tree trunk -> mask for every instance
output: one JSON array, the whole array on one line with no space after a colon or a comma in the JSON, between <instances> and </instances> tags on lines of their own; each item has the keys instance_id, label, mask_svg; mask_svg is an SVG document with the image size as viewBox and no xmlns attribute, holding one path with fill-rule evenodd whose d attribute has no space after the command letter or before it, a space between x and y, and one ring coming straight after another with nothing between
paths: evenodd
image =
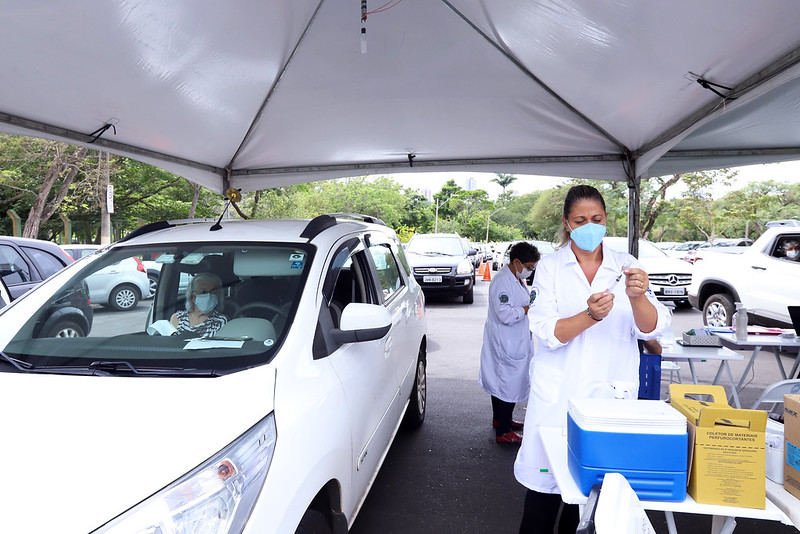
<instances>
[{"instance_id":1,"label":"tree trunk","mask_svg":"<svg viewBox=\"0 0 800 534\"><path fill-rule=\"evenodd\" d=\"M190 219L195 217L195 214L200 192L200 186L192 182L189 182L192 188L193 192L193 196L189 214Z\"/></svg>"},{"instance_id":2,"label":"tree trunk","mask_svg":"<svg viewBox=\"0 0 800 534\"><path fill-rule=\"evenodd\" d=\"M22 233L23 237L37 238L41 224L49 219L59 208L69 189L72 182L79 171L78 165L85 157L88 150L83 147L71 157L64 157L63 150L67 145L59 143L55 145L55 154L42 183L40 190L36 197L29 213ZM50 199L50 194L57 181L66 170L68 170L54 198Z\"/></svg>"},{"instance_id":3,"label":"tree trunk","mask_svg":"<svg viewBox=\"0 0 800 534\"><path fill-rule=\"evenodd\" d=\"M658 189L648 201L642 217L643 224L640 237L647 238L662 210L656 204L659 199L664 201L667 189L676 183L682 178L681 174L675 174Z\"/></svg>"}]
</instances>

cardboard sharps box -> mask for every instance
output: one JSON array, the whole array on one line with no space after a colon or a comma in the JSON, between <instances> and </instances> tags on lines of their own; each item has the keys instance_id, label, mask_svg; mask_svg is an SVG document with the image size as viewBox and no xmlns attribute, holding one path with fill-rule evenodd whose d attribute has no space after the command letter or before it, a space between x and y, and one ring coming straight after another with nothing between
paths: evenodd
<instances>
[{"instance_id":1,"label":"cardboard sharps box","mask_svg":"<svg viewBox=\"0 0 800 534\"><path fill-rule=\"evenodd\" d=\"M765 475L765 433L767 413L763 411L735 409L727 405L727 398L723 387L688 384L670 384L670 403L687 417L689 438L689 475L688 492L697 503L764 509L766 504ZM696 399L700 397L710 397L711 401Z\"/></svg>"},{"instance_id":2,"label":"cardboard sharps box","mask_svg":"<svg viewBox=\"0 0 800 534\"><path fill-rule=\"evenodd\" d=\"M784 427L785 447L784 488L791 494L800 499L800 395L796 394L788 394L784 396Z\"/></svg>"}]
</instances>

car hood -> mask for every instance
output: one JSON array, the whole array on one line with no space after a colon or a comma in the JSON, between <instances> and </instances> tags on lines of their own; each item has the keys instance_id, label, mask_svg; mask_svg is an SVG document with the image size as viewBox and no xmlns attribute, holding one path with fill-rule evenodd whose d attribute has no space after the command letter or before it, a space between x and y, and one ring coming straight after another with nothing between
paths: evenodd
<instances>
[{"instance_id":1,"label":"car hood","mask_svg":"<svg viewBox=\"0 0 800 534\"><path fill-rule=\"evenodd\" d=\"M407 258L411 267L424 266L455 266L466 258L466 256L433 255L424 255L412 253L407 253Z\"/></svg>"},{"instance_id":2,"label":"car hood","mask_svg":"<svg viewBox=\"0 0 800 534\"><path fill-rule=\"evenodd\" d=\"M3 531L20 534L50 532L84 534L100 526L191 470L236 438L273 409L275 370L271 365L256 368L217 378L134 378L0 373L3 437L0 441L0 455L7 464L6 476L0 486L0 500L4 507Z\"/></svg>"}]
</instances>

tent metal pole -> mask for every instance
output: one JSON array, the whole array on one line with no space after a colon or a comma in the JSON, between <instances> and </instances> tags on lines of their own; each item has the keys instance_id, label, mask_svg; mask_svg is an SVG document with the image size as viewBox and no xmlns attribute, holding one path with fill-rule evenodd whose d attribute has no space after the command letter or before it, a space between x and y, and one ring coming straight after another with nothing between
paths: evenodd
<instances>
[{"instance_id":1,"label":"tent metal pole","mask_svg":"<svg viewBox=\"0 0 800 534\"><path fill-rule=\"evenodd\" d=\"M640 188L641 178L636 175L636 160L629 160L624 167L627 175L628 193L628 247L629 253L638 258L639 246L639 239L641 230L640 211Z\"/></svg>"}]
</instances>

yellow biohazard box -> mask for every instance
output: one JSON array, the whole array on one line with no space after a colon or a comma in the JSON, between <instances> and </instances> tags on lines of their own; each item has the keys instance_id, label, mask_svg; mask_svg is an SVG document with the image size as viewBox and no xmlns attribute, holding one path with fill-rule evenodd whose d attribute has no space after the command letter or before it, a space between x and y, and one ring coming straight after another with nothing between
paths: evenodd
<instances>
[{"instance_id":1,"label":"yellow biohazard box","mask_svg":"<svg viewBox=\"0 0 800 534\"><path fill-rule=\"evenodd\" d=\"M788 394L784 396L784 427L785 447L784 488L791 494L800 499L800 395L796 394Z\"/></svg>"},{"instance_id":2,"label":"yellow biohazard box","mask_svg":"<svg viewBox=\"0 0 800 534\"><path fill-rule=\"evenodd\" d=\"M765 411L736 409L728 406L724 387L687 384L670 384L670 403L687 417L689 438L689 472L688 493L697 503L764 509L766 504L765 473L765 434L767 415Z\"/></svg>"}]
</instances>

